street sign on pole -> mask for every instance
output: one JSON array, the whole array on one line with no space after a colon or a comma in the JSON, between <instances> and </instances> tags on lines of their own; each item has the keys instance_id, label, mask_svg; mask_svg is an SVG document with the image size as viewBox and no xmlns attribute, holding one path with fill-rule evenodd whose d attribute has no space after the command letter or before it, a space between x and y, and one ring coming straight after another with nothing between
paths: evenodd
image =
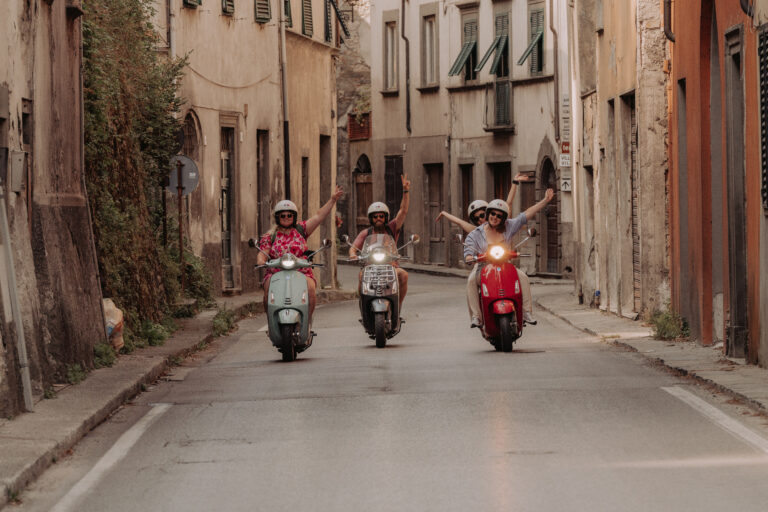
<instances>
[{"instance_id":1,"label":"street sign on pole","mask_svg":"<svg viewBox=\"0 0 768 512\"><path fill-rule=\"evenodd\" d=\"M170 169L167 188L168 192L175 194L178 192L179 174L178 169L178 164L181 163L181 180L182 196L186 196L190 194L195 190L199 183L199 174L198 169L194 161L188 157L183 155L176 155L170 159Z\"/></svg>"}]
</instances>

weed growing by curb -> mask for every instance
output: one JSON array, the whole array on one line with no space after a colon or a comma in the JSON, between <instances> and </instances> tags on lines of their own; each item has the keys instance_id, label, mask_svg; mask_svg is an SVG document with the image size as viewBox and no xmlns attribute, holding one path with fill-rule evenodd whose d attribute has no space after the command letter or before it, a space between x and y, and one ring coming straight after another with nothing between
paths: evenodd
<instances>
[{"instance_id":1,"label":"weed growing by curb","mask_svg":"<svg viewBox=\"0 0 768 512\"><path fill-rule=\"evenodd\" d=\"M108 343L99 343L94 348L94 368L110 367L113 365L116 359L116 354L113 348Z\"/></svg>"},{"instance_id":2,"label":"weed growing by curb","mask_svg":"<svg viewBox=\"0 0 768 512\"><path fill-rule=\"evenodd\" d=\"M53 399L57 398L57 394L54 388L52 387L46 387L43 394L44 399Z\"/></svg>"},{"instance_id":3,"label":"weed growing by curb","mask_svg":"<svg viewBox=\"0 0 768 512\"><path fill-rule=\"evenodd\" d=\"M236 319L234 311L226 308L219 310L213 319L213 335L219 337L228 334L233 328Z\"/></svg>"},{"instance_id":4,"label":"weed growing by curb","mask_svg":"<svg viewBox=\"0 0 768 512\"><path fill-rule=\"evenodd\" d=\"M82 368L80 364L75 363L67 366L66 376L67 382L74 385L80 383L87 377L87 373Z\"/></svg>"},{"instance_id":5,"label":"weed growing by curb","mask_svg":"<svg viewBox=\"0 0 768 512\"><path fill-rule=\"evenodd\" d=\"M669 301L664 311L657 310L652 313L649 320L653 330L653 336L658 339L665 340L673 340L683 338L688 338L690 335L690 330L687 321L675 311L671 307Z\"/></svg>"}]
</instances>

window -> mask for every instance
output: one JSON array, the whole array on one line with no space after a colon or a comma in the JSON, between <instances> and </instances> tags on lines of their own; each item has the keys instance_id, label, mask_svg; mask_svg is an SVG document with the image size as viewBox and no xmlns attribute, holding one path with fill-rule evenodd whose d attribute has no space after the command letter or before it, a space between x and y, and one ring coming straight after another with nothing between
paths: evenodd
<instances>
[{"instance_id":1,"label":"window","mask_svg":"<svg viewBox=\"0 0 768 512\"><path fill-rule=\"evenodd\" d=\"M313 27L312 4L312 0L302 0L302 33L307 36L311 37L313 34Z\"/></svg>"},{"instance_id":2,"label":"window","mask_svg":"<svg viewBox=\"0 0 768 512\"><path fill-rule=\"evenodd\" d=\"M291 2L290 0L284 0L284 6L285 16L286 26L288 27L292 27Z\"/></svg>"},{"instance_id":3,"label":"window","mask_svg":"<svg viewBox=\"0 0 768 512\"><path fill-rule=\"evenodd\" d=\"M437 67L437 40L436 19L436 15L430 15L422 18L422 85L433 85L438 82Z\"/></svg>"},{"instance_id":4,"label":"window","mask_svg":"<svg viewBox=\"0 0 768 512\"><path fill-rule=\"evenodd\" d=\"M479 63L475 68L475 72L479 72L495 51L495 55L489 72L500 78L509 76L508 46L509 34L509 14L500 14L495 17L495 36L494 40Z\"/></svg>"},{"instance_id":5,"label":"window","mask_svg":"<svg viewBox=\"0 0 768 512\"><path fill-rule=\"evenodd\" d=\"M267 23L271 18L271 11L270 0L254 0L255 17L255 21L259 23Z\"/></svg>"},{"instance_id":6,"label":"window","mask_svg":"<svg viewBox=\"0 0 768 512\"><path fill-rule=\"evenodd\" d=\"M526 60L530 57L529 68L531 75L541 75L544 69L543 60L543 38L545 25L544 20L544 9L542 4L535 4L541 6L533 8L529 11L529 44L525 51L516 64L523 65Z\"/></svg>"},{"instance_id":7,"label":"window","mask_svg":"<svg viewBox=\"0 0 768 512\"><path fill-rule=\"evenodd\" d=\"M384 33L385 41L384 49L385 53L384 58L385 65L384 74L384 89L388 91L397 90L398 86L397 75L397 21L390 21L385 24L385 29Z\"/></svg>"},{"instance_id":8,"label":"window","mask_svg":"<svg viewBox=\"0 0 768 512\"><path fill-rule=\"evenodd\" d=\"M477 12L470 12L463 15L462 22L463 29L462 44L461 50L449 73L449 76L459 75L463 69L465 81L469 81L477 78L477 74L475 70L477 59L477 33L478 29Z\"/></svg>"},{"instance_id":9,"label":"window","mask_svg":"<svg viewBox=\"0 0 768 512\"><path fill-rule=\"evenodd\" d=\"M222 8L222 13L230 16L234 14L235 10L234 1L236 0L221 0Z\"/></svg>"},{"instance_id":10,"label":"window","mask_svg":"<svg viewBox=\"0 0 768 512\"><path fill-rule=\"evenodd\" d=\"M183 5L187 7L193 8L197 8L198 6L202 5L202 0L183 0Z\"/></svg>"}]
</instances>

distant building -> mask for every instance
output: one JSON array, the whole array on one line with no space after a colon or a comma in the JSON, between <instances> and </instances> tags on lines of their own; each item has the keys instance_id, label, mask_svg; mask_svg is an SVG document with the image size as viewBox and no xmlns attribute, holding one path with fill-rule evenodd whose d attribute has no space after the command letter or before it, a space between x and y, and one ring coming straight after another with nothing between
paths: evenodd
<instances>
[{"instance_id":1,"label":"distant building","mask_svg":"<svg viewBox=\"0 0 768 512\"><path fill-rule=\"evenodd\" d=\"M184 108L184 153L197 163L201 176L199 188L186 199L188 232L195 252L202 255L213 276L215 293L239 293L259 288L258 273L253 270L258 251L248 248L248 240L268 231L274 223L272 208L279 200L288 197L298 205L301 220L313 215L330 197L336 174L336 91L335 62L342 31L332 0L287 0L283 2L263 0L226 0L214 2L156 0L156 27L172 57L188 55L189 63L179 92L187 102ZM287 16L285 55L285 96L281 70L282 54L279 21L283 5ZM318 247L320 239L336 237L332 216L310 239L310 246ZM287 101L289 126L290 170L285 170L283 101ZM317 272L322 286L335 284L335 265L331 265ZM330 261L330 253L318 257L318 261Z\"/></svg>"},{"instance_id":2,"label":"distant building","mask_svg":"<svg viewBox=\"0 0 768 512\"><path fill-rule=\"evenodd\" d=\"M4 3L0 26L0 177L8 221L12 262L5 257L8 248L3 235L0 239L0 303L3 307L0 322L0 416L7 417L24 409L17 328L23 330L31 377L31 396L37 401L74 363L86 368L92 366L94 345L106 340L96 257L83 175L83 106L80 70L82 62L80 0L45 2L11 0ZM21 325L16 323L12 305L15 299L19 302ZM11 272L17 287L10 286Z\"/></svg>"},{"instance_id":3,"label":"distant building","mask_svg":"<svg viewBox=\"0 0 768 512\"><path fill-rule=\"evenodd\" d=\"M601 0L575 0L571 22L571 91L574 126L572 145L576 288L582 301L630 318L665 307L670 296L668 216L670 194L666 145L668 132L666 91L669 80L665 67L668 57L658 0L636 0L617 2Z\"/></svg>"},{"instance_id":4,"label":"distant building","mask_svg":"<svg viewBox=\"0 0 768 512\"><path fill-rule=\"evenodd\" d=\"M372 201L384 201L395 214L401 199L401 175L406 173L411 181L411 209L405 227L406 233L419 233L423 242L414 249L415 261L456 266L462 249L450 238L455 229L446 222L434 222L441 209L465 218L468 205L474 199L506 198L516 173L526 173L532 180L520 187L512 214L518 213L542 198L546 188L555 188L556 198L531 224L537 227L541 235L523 251L531 255L520 260L526 271L568 276L573 265L572 240L573 222L569 163L560 160L560 143L570 140L566 1L483 1L462 3L380 1L371 6L371 112L363 127L369 135L350 145L350 163L361 177L370 171ZM357 200L359 214L364 212L359 206L369 200ZM367 219L359 216L358 223L367 224Z\"/></svg>"}]
</instances>

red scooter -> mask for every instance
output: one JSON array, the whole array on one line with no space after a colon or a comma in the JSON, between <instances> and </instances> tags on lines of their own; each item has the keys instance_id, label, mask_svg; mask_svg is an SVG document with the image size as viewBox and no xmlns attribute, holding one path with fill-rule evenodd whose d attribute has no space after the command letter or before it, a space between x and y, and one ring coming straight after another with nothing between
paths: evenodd
<instances>
[{"instance_id":1,"label":"red scooter","mask_svg":"<svg viewBox=\"0 0 768 512\"><path fill-rule=\"evenodd\" d=\"M478 255L476 262L486 264L478 270L481 274L479 291L483 324L481 330L483 337L491 343L497 351L511 352L515 341L523 334L523 319L522 292L517 270L511 260L519 258L520 254L516 249L536 234L535 229L530 229L527 237L511 250L507 250L501 245L494 245L488 248L486 253Z\"/></svg>"}]
</instances>

